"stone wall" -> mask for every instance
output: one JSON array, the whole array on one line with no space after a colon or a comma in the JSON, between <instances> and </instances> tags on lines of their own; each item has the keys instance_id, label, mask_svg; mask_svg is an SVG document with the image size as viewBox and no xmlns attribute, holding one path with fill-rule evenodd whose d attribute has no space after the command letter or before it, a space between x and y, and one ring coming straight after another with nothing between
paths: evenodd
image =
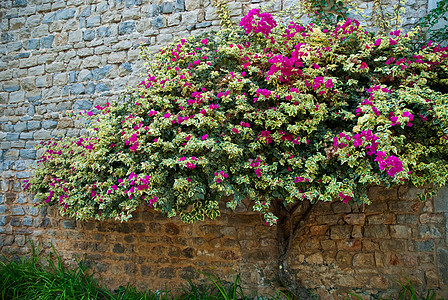
<instances>
[{"instance_id":1,"label":"stone wall","mask_svg":"<svg viewBox=\"0 0 448 300\"><path fill-rule=\"evenodd\" d=\"M170 0L164 1L128 0L2 0L0 7L0 250L6 254L27 252L29 240L53 243L69 263L76 256L86 254L88 260L103 278L103 282L113 287L131 282L142 288L163 288L164 284L176 285L195 274L193 270L213 270L229 279L238 271L248 287L267 293L278 286L275 277L275 230L264 226L259 215L246 208L237 213L227 213L216 221L184 226L177 220L168 220L151 211L141 211L133 221L123 224L112 222L76 222L57 217L52 210L39 210L34 206L36 199L21 190L21 182L31 175L30 168L38 155L32 147L37 143L59 134L70 136L83 134L77 123L66 115L67 110L85 110L116 97L129 85L137 84L144 70L139 58L138 46L142 43L154 51L174 39L219 29L219 20L210 0ZM322 205L312 217L302 237L297 239L291 261L299 280L325 298L331 295L336 299L346 290L357 289L376 295L397 288L396 280L407 276L421 288L432 287L448 290L448 262L447 232L448 192L437 198L436 202L420 203L415 198L414 191L372 189L373 205L361 208L351 207L338 203ZM417 0L408 5L404 25L410 26L426 13L427 1ZM263 1L227 1L235 22L251 8L261 5ZM293 0L273 1L272 10L281 10L293 4ZM360 7L371 8L370 2L363 2Z\"/></svg>"},{"instance_id":2,"label":"stone wall","mask_svg":"<svg viewBox=\"0 0 448 300\"><path fill-rule=\"evenodd\" d=\"M18 215L12 211L18 207L19 197L11 197L5 201L11 215L4 218L6 223L0 241L3 254L19 254L29 250L28 240L43 244L47 251L53 244L68 264L73 264L76 258L85 257L103 283L113 288L130 283L141 289L163 290L165 286L179 288L186 285L188 279L206 279L200 272L218 274L224 280L233 281L235 274L239 274L248 293L256 291L260 294L273 294L275 290L281 288L276 277L277 260L276 227L265 226L259 213L251 211L249 202L234 212L223 208L225 214L213 221L200 222L194 225L184 224L177 219L169 219L147 208L142 208L130 222L81 222L60 218L53 209L41 210L34 219L34 224L21 210ZM398 292L400 288L397 281L405 282L409 279L418 291L435 290L440 297L448 297L448 240L447 236L448 198L448 189L444 189L434 201L420 202L416 196L420 190L403 187L391 189L372 187L369 191L369 196L373 201L372 205L359 207L339 202L317 204L304 230L293 244L290 262L293 276L317 295L319 299L344 299L349 291L368 297L387 297Z\"/></svg>"}]
</instances>

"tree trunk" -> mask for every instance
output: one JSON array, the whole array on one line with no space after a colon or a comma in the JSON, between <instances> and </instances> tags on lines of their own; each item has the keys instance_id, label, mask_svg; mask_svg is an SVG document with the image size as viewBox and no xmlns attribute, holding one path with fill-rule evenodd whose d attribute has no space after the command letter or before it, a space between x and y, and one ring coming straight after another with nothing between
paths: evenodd
<instances>
[{"instance_id":1,"label":"tree trunk","mask_svg":"<svg viewBox=\"0 0 448 300\"><path fill-rule=\"evenodd\" d=\"M289 208L285 207L282 203L278 203L274 204L275 213L278 217L277 228L277 237L279 257L278 258L278 276L280 281L285 287L289 291L298 299L310 300L314 299L309 291L298 282L293 273L290 272L289 261L289 256L293 240L298 233L304 228L306 224L305 222L310 214L313 206L310 202L300 202ZM299 214L293 215L297 210L299 210Z\"/></svg>"}]
</instances>

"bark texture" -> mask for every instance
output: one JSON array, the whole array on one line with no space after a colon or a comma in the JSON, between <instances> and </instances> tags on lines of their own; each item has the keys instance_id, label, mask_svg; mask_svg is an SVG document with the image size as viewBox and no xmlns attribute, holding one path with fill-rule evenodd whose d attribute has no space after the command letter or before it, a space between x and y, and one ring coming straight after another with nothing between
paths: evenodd
<instances>
[{"instance_id":1,"label":"bark texture","mask_svg":"<svg viewBox=\"0 0 448 300\"><path fill-rule=\"evenodd\" d=\"M290 250L295 237L302 232L306 225L306 222L311 212L314 205L308 201L303 201L290 206L284 206L282 202L276 202L274 205L274 212L278 218L277 229L277 237L279 257L278 258L278 274L280 282L284 285L286 289L299 299L310 300L314 299L309 291L304 287L294 278L295 276L290 272L289 261Z\"/></svg>"}]
</instances>

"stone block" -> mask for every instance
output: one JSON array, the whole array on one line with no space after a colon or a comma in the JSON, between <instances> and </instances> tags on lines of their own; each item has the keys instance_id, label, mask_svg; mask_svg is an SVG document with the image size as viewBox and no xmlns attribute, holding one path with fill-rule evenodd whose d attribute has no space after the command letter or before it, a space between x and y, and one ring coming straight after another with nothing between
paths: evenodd
<instances>
[{"instance_id":1,"label":"stone block","mask_svg":"<svg viewBox=\"0 0 448 300\"><path fill-rule=\"evenodd\" d=\"M162 16L158 16L154 18L151 22L153 28L155 29L159 29L165 26L164 23L164 18Z\"/></svg>"},{"instance_id":2,"label":"stone block","mask_svg":"<svg viewBox=\"0 0 448 300\"><path fill-rule=\"evenodd\" d=\"M10 221L10 225L14 227L16 227L21 226L21 222L20 218L16 217L12 217Z\"/></svg>"},{"instance_id":3,"label":"stone block","mask_svg":"<svg viewBox=\"0 0 448 300\"><path fill-rule=\"evenodd\" d=\"M35 139L34 138L34 133L32 132L22 132L20 135L20 139L31 140Z\"/></svg>"},{"instance_id":4,"label":"stone block","mask_svg":"<svg viewBox=\"0 0 448 300\"><path fill-rule=\"evenodd\" d=\"M121 67L128 71L128 72L132 72L133 71L132 66L129 62L124 62L126 63L121 64Z\"/></svg>"},{"instance_id":5,"label":"stone block","mask_svg":"<svg viewBox=\"0 0 448 300\"><path fill-rule=\"evenodd\" d=\"M135 28L135 21L127 21L120 23L118 29L118 34L121 35L129 34L133 32L134 32Z\"/></svg>"},{"instance_id":6,"label":"stone block","mask_svg":"<svg viewBox=\"0 0 448 300\"><path fill-rule=\"evenodd\" d=\"M67 78L67 74L65 73L55 73L57 74L53 74L53 85L66 85L68 82Z\"/></svg>"},{"instance_id":7,"label":"stone block","mask_svg":"<svg viewBox=\"0 0 448 300\"><path fill-rule=\"evenodd\" d=\"M4 213L8 212L8 207L5 205L0 205L0 214L4 214Z\"/></svg>"},{"instance_id":8,"label":"stone block","mask_svg":"<svg viewBox=\"0 0 448 300\"><path fill-rule=\"evenodd\" d=\"M111 34L111 32L109 28L107 27L99 27L97 30L97 35L100 37L109 37Z\"/></svg>"},{"instance_id":9,"label":"stone block","mask_svg":"<svg viewBox=\"0 0 448 300\"><path fill-rule=\"evenodd\" d=\"M392 238L403 239L405 239L410 238L411 234L411 229L409 226L403 225L391 225L390 228L390 234Z\"/></svg>"},{"instance_id":10,"label":"stone block","mask_svg":"<svg viewBox=\"0 0 448 300\"><path fill-rule=\"evenodd\" d=\"M40 46L40 48L51 48L53 44L54 39L54 35L50 35L45 37L40 38L39 42Z\"/></svg>"},{"instance_id":11,"label":"stone block","mask_svg":"<svg viewBox=\"0 0 448 300\"><path fill-rule=\"evenodd\" d=\"M193 25L193 26L197 23L198 19L198 12L196 11L186 11L188 12L184 12L181 17L181 25L189 26Z\"/></svg>"},{"instance_id":12,"label":"stone block","mask_svg":"<svg viewBox=\"0 0 448 300\"><path fill-rule=\"evenodd\" d=\"M85 88L83 84L77 83L72 85L70 90L71 92L71 94L76 95L83 94L85 92Z\"/></svg>"},{"instance_id":13,"label":"stone block","mask_svg":"<svg viewBox=\"0 0 448 300\"><path fill-rule=\"evenodd\" d=\"M76 227L76 221L74 220L66 220L62 221L62 227L65 229L75 229Z\"/></svg>"},{"instance_id":14,"label":"stone block","mask_svg":"<svg viewBox=\"0 0 448 300\"><path fill-rule=\"evenodd\" d=\"M439 274L440 285L442 289L447 290L448 290L448 250L447 250L443 248L438 248L437 251L437 262Z\"/></svg>"},{"instance_id":15,"label":"stone block","mask_svg":"<svg viewBox=\"0 0 448 300\"><path fill-rule=\"evenodd\" d=\"M167 18L167 26L173 26L178 25L180 24L181 16L180 14L172 14L174 15L169 15Z\"/></svg>"},{"instance_id":16,"label":"stone block","mask_svg":"<svg viewBox=\"0 0 448 300\"><path fill-rule=\"evenodd\" d=\"M206 22L201 22L196 24L195 27L196 29L209 27L212 26L212 22L210 21L204 21Z\"/></svg>"},{"instance_id":17,"label":"stone block","mask_svg":"<svg viewBox=\"0 0 448 300\"><path fill-rule=\"evenodd\" d=\"M372 253L357 253L359 254L355 254L353 258L353 266L356 267L371 267L371 268L375 267L375 263L374 254Z\"/></svg>"},{"instance_id":18,"label":"stone block","mask_svg":"<svg viewBox=\"0 0 448 300\"><path fill-rule=\"evenodd\" d=\"M149 7L149 8L148 12L147 17L155 17L159 15L160 13L160 7L156 4L151 4Z\"/></svg>"},{"instance_id":19,"label":"stone block","mask_svg":"<svg viewBox=\"0 0 448 300\"><path fill-rule=\"evenodd\" d=\"M20 136L20 134L18 133L10 133L8 132L6 136L6 139L4 140L9 141L18 141Z\"/></svg>"},{"instance_id":20,"label":"stone block","mask_svg":"<svg viewBox=\"0 0 448 300\"><path fill-rule=\"evenodd\" d=\"M160 5L159 10L162 14L166 14L171 13L174 11L174 4L171 2L164 2Z\"/></svg>"},{"instance_id":21,"label":"stone block","mask_svg":"<svg viewBox=\"0 0 448 300\"><path fill-rule=\"evenodd\" d=\"M93 76L92 72L86 69L80 71L78 77L80 80L81 81L87 81L92 80Z\"/></svg>"},{"instance_id":22,"label":"stone block","mask_svg":"<svg viewBox=\"0 0 448 300\"><path fill-rule=\"evenodd\" d=\"M418 220L418 218L416 215L402 214L398 214L400 215L396 215L396 219L398 224L416 224Z\"/></svg>"},{"instance_id":23,"label":"stone block","mask_svg":"<svg viewBox=\"0 0 448 300\"><path fill-rule=\"evenodd\" d=\"M132 46L132 42L128 40L125 40L118 43L113 46L113 50L116 51L127 50L131 48Z\"/></svg>"},{"instance_id":24,"label":"stone block","mask_svg":"<svg viewBox=\"0 0 448 300\"><path fill-rule=\"evenodd\" d=\"M427 239L441 238L442 235L441 234L438 228L437 228L433 225L422 225L418 227L419 236L420 238Z\"/></svg>"},{"instance_id":25,"label":"stone block","mask_svg":"<svg viewBox=\"0 0 448 300\"><path fill-rule=\"evenodd\" d=\"M77 55L80 57L92 56L94 52L94 49L90 48L82 48L77 51Z\"/></svg>"},{"instance_id":26,"label":"stone block","mask_svg":"<svg viewBox=\"0 0 448 300\"><path fill-rule=\"evenodd\" d=\"M123 245L119 244L115 244L112 251L115 253L124 253L125 251L125 247Z\"/></svg>"},{"instance_id":27,"label":"stone block","mask_svg":"<svg viewBox=\"0 0 448 300\"><path fill-rule=\"evenodd\" d=\"M99 56L89 56L83 59L81 67L84 68L91 68L98 67L101 63L101 57Z\"/></svg>"},{"instance_id":28,"label":"stone block","mask_svg":"<svg viewBox=\"0 0 448 300\"><path fill-rule=\"evenodd\" d=\"M86 41L92 41L95 37L95 31L93 30L86 30L85 32L84 30L83 36L83 40Z\"/></svg>"},{"instance_id":29,"label":"stone block","mask_svg":"<svg viewBox=\"0 0 448 300\"><path fill-rule=\"evenodd\" d=\"M126 53L125 51L121 51L119 52L115 52L111 53L108 57L108 63L121 63L126 61L127 59ZM110 71L110 66L109 69Z\"/></svg>"},{"instance_id":30,"label":"stone block","mask_svg":"<svg viewBox=\"0 0 448 300\"><path fill-rule=\"evenodd\" d=\"M3 88L4 91L7 92L12 92L19 91L20 89L20 84L19 86L18 82L13 81L11 82L4 83Z\"/></svg>"},{"instance_id":31,"label":"stone block","mask_svg":"<svg viewBox=\"0 0 448 300\"><path fill-rule=\"evenodd\" d=\"M141 5L141 0L125 0L125 4L126 8L128 8L132 6L133 5L138 6L136 5Z\"/></svg>"},{"instance_id":32,"label":"stone block","mask_svg":"<svg viewBox=\"0 0 448 300\"><path fill-rule=\"evenodd\" d=\"M45 71L44 65L40 65L38 66L32 67L28 69L28 76L37 76L42 75L46 72ZM38 85L38 81L36 78L36 87L43 87Z\"/></svg>"},{"instance_id":33,"label":"stone block","mask_svg":"<svg viewBox=\"0 0 448 300\"><path fill-rule=\"evenodd\" d=\"M9 99L9 103L21 103L25 101L25 92L23 91L18 91L10 93Z\"/></svg>"},{"instance_id":34,"label":"stone block","mask_svg":"<svg viewBox=\"0 0 448 300\"><path fill-rule=\"evenodd\" d=\"M335 225L330 227L330 235L331 239L346 239L351 237L352 227L353 226L347 225Z\"/></svg>"},{"instance_id":35,"label":"stone block","mask_svg":"<svg viewBox=\"0 0 448 300\"><path fill-rule=\"evenodd\" d=\"M32 226L33 222L33 218L29 217L24 217L22 221L22 225L25 226L29 227Z\"/></svg>"},{"instance_id":36,"label":"stone block","mask_svg":"<svg viewBox=\"0 0 448 300\"><path fill-rule=\"evenodd\" d=\"M77 71L71 71L69 72L68 73L68 82L71 83L75 83L77 80Z\"/></svg>"},{"instance_id":37,"label":"stone block","mask_svg":"<svg viewBox=\"0 0 448 300\"><path fill-rule=\"evenodd\" d=\"M92 105L92 102L88 100L77 100L74 105L73 108L75 110L87 110L91 109Z\"/></svg>"},{"instance_id":38,"label":"stone block","mask_svg":"<svg viewBox=\"0 0 448 300\"><path fill-rule=\"evenodd\" d=\"M361 213L352 213L354 214L349 214L344 216L344 220L347 224L358 225L364 225L366 217L365 214Z\"/></svg>"},{"instance_id":39,"label":"stone block","mask_svg":"<svg viewBox=\"0 0 448 300\"><path fill-rule=\"evenodd\" d=\"M8 217L6 216L0 216L0 226L4 226L6 225L8 221Z\"/></svg>"},{"instance_id":40,"label":"stone block","mask_svg":"<svg viewBox=\"0 0 448 300\"><path fill-rule=\"evenodd\" d=\"M11 215L14 216L20 216L25 215L25 214L24 210L22 206L12 206L11 209Z\"/></svg>"},{"instance_id":41,"label":"stone block","mask_svg":"<svg viewBox=\"0 0 448 300\"><path fill-rule=\"evenodd\" d=\"M132 9L127 9L123 11L122 12L122 20L129 20L133 19L135 20L140 19L140 12L139 8L130 8Z\"/></svg>"},{"instance_id":42,"label":"stone block","mask_svg":"<svg viewBox=\"0 0 448 300\"><path fill-rule=\"evenodd\" d=\"M37 39L31 39L29 40L28 40L26 45L27 45L28 50L34 50L39 49L39 40Z\"/></svg>"},{"instance_id":43,"label":"stone block","mask_svg":"<svg viewBox=\"0 0 448 300\"><path fill-rule=\"evenodd\" d=\"M89 7L84 8L78 16L79 17L89 17L91 14L91 6L87 6Z\"/></svg>"},{"instance_id":44,"label":"stone block","mask_svg":"<svg viewBox=\"0 0 448 300\"><path fill-rule=\"evenodd\" d=\"M73 120L69 117L64 117L59 120L57 127L60 129L70 128L73 127Z\"/></svg>"},{"instance_id":45,"label":"stone block","mask_svg":"<svg viewBox=\"0 0 448 300\"><path fill-rule=\"evenodd\" d=\"M28 58L30 55L30 53L28 52L24 52L22 53L17 54L19 55L14 56L14 59Z\"/></svg>"},{"instance_id":46,"label":"stone block","mask_svg":"<svg viewBox=\"0 0 448 300\"><path fill-rule=\"evenodd\" d=\"M52 84L52 78L54 78L50 75L46 76L38 77L36 79L36 87L41 88L46 87L50 87ZM43 70L43 66L38 66L41 67L42 67L42 71ZM42 72L43 75L43 71Z\"/></svg>"},{"instance_id":47,"label":"stone block","mask_svg":"<svg viewBox=\"0 0 448 300\"><path fill-rule=\"evenodd\" d=\"M49 129L56 128L56 127L58 123L57 121L51 120L46 120L42 122L42 125L44 129Z\"/></svg>"},{"instance_id":48,"label":"stone block","mask_svg":"<svg viewBox=\"0 0 448 300\"><path fill-rule=\"evenodd\" d=\"M27 124L28 130L37 130L41 128L41 121L28 121Z\"/></svg>"},{"instance_id":49,"label":"stone block","mask_svg":"<svg viewBox=\"0 0 448 300\"><path fill-rule=\"evenodd\" d=\"M415 246L415 251L422 252L426 252L433 251L434 249L434 241L432 240L427 240L423 241L419 241L415 242L414 248Z\"/></svg>"},{"instance_id":50,"label":"stone block","mask_svg":"<svg viewBox=\"0 0 448 300\"><path fill-rule=\"evenodd\" d=\"M79 30L75 31L69 32L68 41L68 43L73 44L78 43L82 41L82 37L83 33L81 30Z\"/></svg>"},{"instance_id":51,"label":"stone block","mask_svg":"<svg viewBox=\"0 0 448 300\"><path fill-rule=\"evenodd\" d=\"M39 130L34 133L34 139L37 140L48 140L51 136L51 132L47 130Z\"/></svg>"},{"instance_id":52,"label":"stone block","mask_svg":"<svg viewBox=\"0 0 448 300\"><path fill-rule=\"evenodd\" d=\"M61 9L57 11L56 10L55 18L56 22L58 20L66 20L74 17L75 13L75 10L70 8L65 8L67 9Z\"/></svg>"},{"instance_id":53,"label":"stone block","mask_svg":"<svg viewBox=\"0 0 448 300\"><path fill-rule=\"evenodd\" d=\"M445 219L443 214L438 213L440 214L423 213L425 214L421 214L419 218L421 223L424 224L431 224L429 223L437 224L441 224L444 220Z\"/></svg>"},{"instance_id":54,"label":"stone block","mask_svg":"<svg viewBox=\"0 0 448 300\"><path fill-rule=\"evenodd\" d=\"M26 122L19 122L14 125L14 131L17 132L22 132L27 130L27 126Z\"/></svg>"},{"instance_id":55,"label":"stone block","mask_svg":"<svg viewBox=\"0 0 448 300\"><path fill-rule=\"evenodd\" d=\"M49 65L46 65L46 71L49 73L61 72L66 70L66 65L62 62L54 62ZM66 74L57 74L53 80L53 85L63 85L68 82L67 81ZM56 78L56 82L55 80Z\"/></svg>"},{"instance_id":56,"label":"stone block","mask_svg":"<svg viewBox=\"0 0 448 300\"><path fill-rule=\"evenodd\" d=\"M435 212L448 212L448 187L444 186L439 190L437 194L434 198L434 206Z\"/></svg>"},{"instance_id":57,"label":"stone block","mask_svg":"<svg viewBox=\"0 0 448 300\"><path fill-rule=\"evenodd\" d=\"M85 94L86 94L90 95L95 93L95 84L93 82L89 82L86 86L85 90Z\"/></svg>"},{"instance_id":58,"label":"stone block","mask_svg":"<svg viewBox=\"0 0 448 300\"><path fill-rule=\"evenodd\" d=\"M97 93L100 93L105 92L110 90L108 86L101 82L97 84L95 89Z\"/></svg>"},{"instance_id":59,"label":"stone block","mask_svg":"<svg viewBox=\"0 0 448 300\"><path fill-rule=\"evenodd\" d=\"M52 23L53 22L55 18L55 14L56 14L55 12L52 12L45 14L43 18L42 19L41 23L44 24Z\"/></svg>"},{"instance_id":60,"label":"stone block","mask_svg":"<svg viewBox=\"0 0 448 300\"><path fill-rule=\"evenodd\" d=\"M108 65L101 68L97 68L92 70L92 74L93 80L97 81L102 79L106 77L113 66ZM109 56L109 60L111 56L115 56L118 54L116 53L111 53L111 55ZM118 53L122 53L126 56L125 52L120 52ZM119 54L118 56L120 56Z\"/></svg>"},{"instance_id":61,"label":"stone block","mask_svg":"<svg viewBox=\"0 0 448 300\"><path fill-rule=\"evenodd\" d=\"M181 12L185 11L185 0L176 0L174 3L174 8L176 12Z\"/></svg>"},{"instance_id":62,"label":"stone block","mask_svg":"<svg viewBox=\"0 0 448 300\"><path fill-rule=\"evenodd\" d=\"M389 238L390 235L389 234L388 226L386 225L379 224L377 225L368 225L364 227L364 237L369 238Z\"/></svg>"},{"instance_id":63,"label":"stone block","mask_svg":"<svg viewBox=\"0 0 448 300\"><path fill-rule=\"evenodd\" d=\"M215 6L210 6L206 8L205 13L205 19L208 20L217 20L218 18L217 10Z\"/></svg>"},{"instance_id":64,"label":"stone block","mask_svg":"<svg viewBox=\"0 0 448 300\"><path fill-rule=\"evenodd\" d=\"M39 214L39 210L38 208L33 206L34 207L30 207L29 210L29 214L32 216L37 216Z\"/></svg>"},{"instance_id":65,"label":"stone block","mask_svg":"<svg viewBox=\"0 0 448 300\"><path fill-rule=\"evenodd\" d=\"M26 7L27 5L27 1L25 0L14 0L14 7Z\"/></svg>"}]
</instances>

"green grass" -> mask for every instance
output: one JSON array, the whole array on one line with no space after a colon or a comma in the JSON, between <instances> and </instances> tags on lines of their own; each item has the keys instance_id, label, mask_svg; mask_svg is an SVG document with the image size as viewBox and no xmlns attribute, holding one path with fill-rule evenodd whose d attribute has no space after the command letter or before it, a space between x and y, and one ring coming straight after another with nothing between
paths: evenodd
<instances>
[{"instance_id":1,"label":"green grass","mask_svg":"<svg viewBox=\"0 0 448 300\"><path fill-rule=\"evenodd\" d=\"M176 291L166 290L153 292L149 291L140 291L131 286L121 287L113 292L100 285L93 277L93 272L89 272L84 260L78 260L75 268L65 267L61 258L54 249L46 257L42 257L42 252L32 244L30 253L19 259L8 259L3 256L3 261L0 261L0 300L22 299L31 300L75 299L80 300L87 299L136 300L207 300L266 299L289 299L286 295L279 292L275 295L270 297L259 297L255 294L249 296L244 293L239 276L235 276L234 282L224 282L214 275L206 274L208 281L205 285L197 285L189 280L184 288Z\"/></svg>"}]
</instances>

